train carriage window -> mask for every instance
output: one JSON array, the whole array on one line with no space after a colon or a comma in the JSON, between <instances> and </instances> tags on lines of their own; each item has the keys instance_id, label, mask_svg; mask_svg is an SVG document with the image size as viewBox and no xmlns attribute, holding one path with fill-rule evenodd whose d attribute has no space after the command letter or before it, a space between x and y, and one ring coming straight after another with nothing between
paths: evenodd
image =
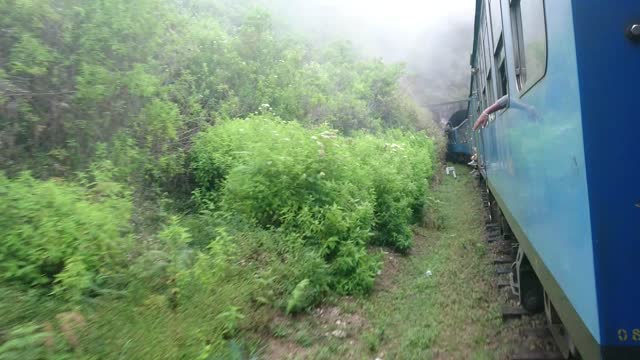
<instances>
[{"instance_id":1,"label":"train carriage window","mask_svg":"<svg viewBox=\"0 0 640 360\"><path fill-rule=\"evenodd\" d=\"M482 38L483 58L485 65L485 70L484 77L486 88L486 94L487 96L486 101L489 106L496 101L495 82L494 76L495 74L495 67L493 59L493 53L492 28L489 16L491 9L485 7L484 15L481 22L482 29L481 30ZM489 6L487 1L486 4Z\"/></svg>"},{"instance_id":2,"label":"train carriage window","mask_svg":"<svg viewBox=\"0 0 640 360\"><path fill-rule=\"evenodd\" d=\"M487 83L488 99L488 104L492 104L496 101L495 97L493 85L493 75L491 70L487 75Z\"/></svg>"},{"instance_id":3,"label":"train carriage window","mask_svg":"<svg viewBox=\"0 0 640 360\"><path fill-rule=\"evenodd\" d=\"M491 20L492 26L492 32L494 41L499 38L502 31L502 22L500 6L500 0L491 0L490 3Z\"/></svg>"},{"instance_id":4,"label":"train carriage window","mask_svg":"<svg viewBox=\"0 0 640 360\"><path fill-rule=\"evenodd\" d=\"M495 65L497 69L497 97L500 98L508 93L508 87L507 78L506 63L504 45L504 38L501 33L495 55Z\"/></svg>"},{"instance_id":5,"label":"train carriage window","mask_svg":"<svg viewBox=\"0 0 640 360\"><path fill-rule=\"evenodd\" d=\"M484 41L483 45L484 47L485 63L487 66L487 73L492 67L491 54L493 53L491 45L491 33L489 32L488 23L489 22L488 18L485 19L484 34Z\"/></svg>"},{"instance_id":6,"label":"train carriage window","mask_svg":"<svg viewBox=\"0 0 640 360\"><path fill-rule=\"evenodd\" d=\"M482 85L481 76L480 72L477 72L475 76L476 81L474 82L476 83L475 88L475 92L476 100L479 107L482 103L482 95L481 91L483 87Z\"/></svg>"},{"instance_id":7,"label":"train carriage window","mask_svg":"<svg viewBox=\"0 0 640 360\"><path fill-rule=\"evenodd\" d=\"M482 108L485 109L488 107L487 97L486 88L487 87L485 87L482 92Z\"/></svg>"},{"instance_id":8,"label":"train carriage window","mask_svg":"<svg viewBox=\"0 0 640 360\"><path fill-rule=\"evenodd\" d=\"M499 85L498 98L502 98L504 96L508 94L508 84L506 67L506 63L503 59L499 66Z\"/></svg>"},{"instance_id":9,"label":"train carriage window","mask_svg":"<svg viewBox=\"0 0 640 360\"><path fill-rule=\"evenodd\" d=\"M516 67L516 76L518 89L522 91L526 91L545 75L546 69L547 48L546 39L546 28L544 4L544 0L511 0L512 29L514 41L514 56Z\"/></svg>"},{"instance_id":10,"label":"train carriage window","mask_svg":"<svg viewBox=\"0 0 640 360\"><path fill-rule=\"evenodd\" d=\"M478 69L479 67L478 74L479 81L478 83L479 89L482 89L483 91L481 94L481 103L484 104L486 103L486 91L484 91L486 87L486 77L487 69L485 61L484 50L484 46L483 33L480 33L479 37L478 46Z\"/></svg>"},{"instance_id":11,"label":"train carriage window","mask_svg":"<svg viewBox=\"0 0 640 360\"><path fill-rule=\"evenodd\" d=\"M484 47L482 44L484 43L483 36L482 32L479 36L478 45L478 61L480 72L481 77L484 77L485 72L486 68L485 66Z\"/></svg>"}]
</instances>

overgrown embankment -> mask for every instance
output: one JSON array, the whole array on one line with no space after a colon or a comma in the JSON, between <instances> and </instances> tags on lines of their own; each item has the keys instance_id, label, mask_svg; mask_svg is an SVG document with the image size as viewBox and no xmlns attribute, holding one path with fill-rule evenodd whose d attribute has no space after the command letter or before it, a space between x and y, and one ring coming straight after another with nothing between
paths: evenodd
<instances>
[{"instance_id":1,"label":"overgrown embankment","mask_svg":"<svg viewBox=\"0 0 640 360\"><path fill-rule=\"evenodd\" d=\"M367 297L348 297L326 302L311 314L293 321L281 318L272 325L266 348L268 357L274 359L483 359L502 358L496 336L502 326L498 310L497 292L491 283L491 269L484 237L483 209L475 181L464 167L457 166L459 178L445 177L428 196L431 204L423 225L414 227L414 246L408 256L402 256L380 249L384 263L371 295Z\"/></svg>"},{"instance_id":2,"label":"overgrown embankment","mask_svg":"<svg viewBox=\"0 0 640 360\"><path fill-rule=\"evenodd\" d=\"M76 353L108 359L116 354L129 358L187 357L198 358L245 356L258 350L256 340L277 313L292 315L304 311L331 295L368 295L381 266L381 257L369 248L380 245L401 253L409 252L413 243L411 225L423 211L435 159L433 141L423 134L392 130L376 135L361 133L346 137L327 127L311 129L267 115L220 123L197 136L189 157L197 186L193 199L199 212L171 217L157 233L143 237L128 224L132 206L131 197L121 185L104 178L109 169L95 168L83 176L86 181L75 184L53 180L41 182L26 174L12 180L1 178L8 191L0 193L0 206L6 214L0 234L6 240L0 250L4 298L13 300L2 305L0 315L9 340L0 346L0 353L15 356ZM56 318L61 313L76 320L72 323Z\"/></svg>"},{"instance_id":3,"label":"overgrown embankment","mask_svg":"<svg viewBox=\"0 0 640 360\"><path fill-rule=\"evenodd\" d=\"M0 83L0 272L0 358L147 358L226 359L260 353L260 339L274 317L301 313L332 296L370 293L382 260L370 247L378 245L399 253L408 253L413 245L410 227L419 217L443 137L425 112L400 89L403 67L360 57L347 42L319 47L286 31L279 20L245 2L226 0L138 0L20 1L0 1Z\"/></svg>"},{"instance_id":4,"label":"overgrown embankment","mask_svg":"<svg viewBox=\"0 0 640 360\"><path fill-rule=\"evenodd\" d=\"M387 354L386 359L493 359L495 350L494 335L501 322L494 288L491 282L491 268L485 239L483 210L475 180L464 166L457 166L458 179L446 176L431 196L436 200L434 226L416 229L415 251L398 269L391 286L364 307L371 320L375 334L385 334L378 337L377 348Z\"/></svg>"}]
</instances>

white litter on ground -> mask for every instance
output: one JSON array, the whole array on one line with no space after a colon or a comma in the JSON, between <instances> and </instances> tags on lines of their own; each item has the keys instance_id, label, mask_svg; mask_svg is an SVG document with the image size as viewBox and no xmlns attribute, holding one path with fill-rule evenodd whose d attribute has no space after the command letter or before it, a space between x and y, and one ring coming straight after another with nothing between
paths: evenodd
<instances>
[{"instance_id":1,"label":"white litter on ground","mask_svg":"<svg viewBox=\"0 0 640 360\"><path fill-rule=\"evenodd\" d=\"M455 167L447 167L446 170L446 174L449 175L453 175L453 177L457 179L457 175L456 172Z\"/></svg>"}]
</instances>

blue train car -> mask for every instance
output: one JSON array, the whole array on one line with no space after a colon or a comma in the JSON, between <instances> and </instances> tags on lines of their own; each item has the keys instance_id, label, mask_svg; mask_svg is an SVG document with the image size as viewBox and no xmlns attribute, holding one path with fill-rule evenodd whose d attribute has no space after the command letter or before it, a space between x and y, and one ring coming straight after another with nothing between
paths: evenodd
<instances>
[{"instance_id":1,"label":"blue train car","mask_svg":"<svg viewBox=\"0 0 640 360\"><path fill-rule=\"evenodd\" d=\"M445 131L447 138L447 156L448 160L456 162L468 162L471 158L473 154L473 140L472 125L467 116L467 111L463 110L453 114L446 126Z\"/></svg>"},{"instance_id":2,"label":"blue train car","mask_svg":"<svg viewBox=\"0 0 640 360\"><path fill-rule=\"evenodd\" d=\"M524 307L545 309L551 330L565 356L580 356L586 359L640 359L640 285L636 278L640 265L640 155L636 149L640 140L640 0L477 0L469 114L473 121L500 99L507 99L474 134L480 169L500 215L520 243L514 282Z\"/></svg>"}]
</instances>

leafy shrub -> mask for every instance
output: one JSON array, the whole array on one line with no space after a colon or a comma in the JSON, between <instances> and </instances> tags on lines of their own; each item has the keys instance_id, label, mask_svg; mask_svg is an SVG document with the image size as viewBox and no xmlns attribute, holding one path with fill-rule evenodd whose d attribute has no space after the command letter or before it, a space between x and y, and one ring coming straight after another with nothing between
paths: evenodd
<instances>
[{"instance_id":1,"label":"leafy shrub","mask_svg":"<svg viewBox=\"0 0 640 360\"><path fill-rule=\"evenodd\" d=\"M339 267L337 260L341 255L341 246L350 242L363 249L368 239L373 218L373 208L367 179L358 168L350 167L350 155L343 139L325 128L318 135L294 122L284 122L266 117L255 117L245 121L234 121L212 128L197 141L194 147L194 165L196 177L205 188L219 187L222 182L220 206L230 216L238 216L264 229L281 229L287 233L297 234L307 246L315 248L331 266L329 271L337 277L349 278L363 269L371 270L367 275L359 274L369 280L350 284L332 283L334 288L346 293L368 291L376 271L368 255L341 262ZM208 174L216 174L214 180Z\"/></svg>"},{"instance_id":2,"label":"leafy shrub","mask_svg":"<svg viewBox=\"0 0 640 360\"><path fill-rule=\"evenodd\" d=\"M0 345L0 360L6 360L22 358L40 359L46 358L47 352L45 345L48 339L51 335L44 331L41 326L30 324L18 326L11 329L6 336L9 339Z\"/></svg>"},{"instance_id":3,"label":"leafy shrub","mask_svg":"<svg viewBox=\"0 0 640 360\"><path fill-rule=\"evenodd\" d=\"M190 245L192 237L187 228L182 225L178 217L172 217L154 238L147 242L144 247L139 247L140 254L133 259L128 270L128 278L136 280L130 284L129 290L133 297L138 299L146 297L150 293L159 293L169 297L173 301L172 305L175 306L176 280L180 273L190 268L194 263L195 251Z\"/></svg>"},{"instance_id":4,"label":"leafy shrub","mask_svg":"<svg viewBox=\"0 0 640 360\"><path fill-rule=\"evenodd\" d=\"M382 136L376 136L363 134L354 139L354 151L358 162L365 164L369 170L369 175L372 180L376 202L375 207L375 215L376 221L374 241L377 245L389 246L401 252L407 252L411 246L411 231L409 226L420 214L424 205L428 181L433 171L432 155L434 150L432 142L423 135L403 132L399 130L392 130L387 132Z\"/></svg>"},{"instance_id":5,"label":"leafy shrub","mask_svg":"<svg viewBox=\"0 0 640 360\"><path fill-rule=\"evenodd\" d=\"M13 180L0 174L0 211L3 215L0 219L0 236L3 240L0 244L0 279L19 283L29 286L54 286L54 293L62 294L72 300L78 300L87 290L99 288L112 277L118 274L126 259L131 205L125 192L117 184L102 180L97 172L97 180L86 187L57 180L41 181L35 179L26 172Z\"/></svg>"},{"instance_id":6,"label":"leafy shrub","mask_svg":"<svg viewBox=\"0 0 640 360\"><path fill-rule=\"evenodd\" d=\"M195 196L212 199L215 208L230 219L240 219L260 228L290 234L291 254L295 251L318 259L327 266L329 277L328 288L341 294L365 293L371 288L379 266L379 260L367 252L367 245L373 242L402 251L410 249L412 214L423 205L428 178L431 174L431 141L423 135L413 135L398 131L389 132L382 138L364 134L346 138L326 128L306 129L295 122L285 122L269 115L239 120L227 121L202 133L195 142L192 153L192 167L200 187ZM316 284L311 276L297 279L290 289L291 296L286 306L291 312L306 307L319 297L306 294L322 288L322 284Z\"/></svg>"}]
</instances>

